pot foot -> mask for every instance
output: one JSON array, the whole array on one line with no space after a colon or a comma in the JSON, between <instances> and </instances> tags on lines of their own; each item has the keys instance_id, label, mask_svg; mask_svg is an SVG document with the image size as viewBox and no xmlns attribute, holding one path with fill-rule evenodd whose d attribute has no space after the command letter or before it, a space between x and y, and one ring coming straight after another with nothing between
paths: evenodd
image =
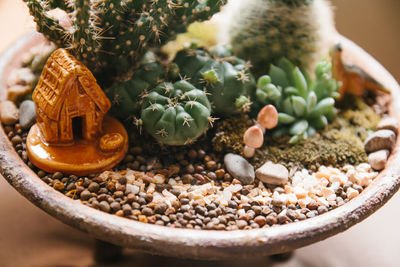
<instances>
[{"instance_id":1,"label":"pot foot","mask_svg":"<svg viewBox=\"0 0 400 267\"><path fill-rule=\"evenodd\" d=\"M114 263L120 261L122 258L122 247L117 246L113 244L104 241L98 240L95 241L94 254L94 258L97 263L103 263L101 264L110 263Z\"/></svg>"}]
</instances>

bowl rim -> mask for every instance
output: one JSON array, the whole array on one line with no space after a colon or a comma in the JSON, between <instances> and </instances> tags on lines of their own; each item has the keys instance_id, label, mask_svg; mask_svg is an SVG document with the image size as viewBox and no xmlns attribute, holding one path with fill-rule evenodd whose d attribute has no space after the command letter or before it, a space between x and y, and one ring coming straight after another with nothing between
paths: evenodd
<instances>
[{"instance_id":1,"label":"bowl rim","mask_svg":"<svg viewBox=\"0 0 400 267\"><path fill-rule=\"evenodd\" d=\"M55 190L42 181L22 160L14 149L2 126L0 132L0 172L3 176L17 191L34 204L54 217L71 226L85 232L98 239L124 247L130 247L144 252L166 256L195 259L215 260L263 256L287 252L320 241L345 230L368 217L387 202L400 187L400 164L395 163L400 161L399 144L399 137L385 168L372 183L357 197L345 204L324 214L306 220L263 229L226 231L179 229L138 222L99 211L81 204L79 200L73 200ZM397 82L383 66L358 46L341 35L337 35L334 39L341 42L349 60L363 64L367 72L372 73L392 92L392 99L389 109L389 113L400 121L400 88ZM5 78L11 69L17 66L23 53L18 53L34 44L43 42L43 37L35 32L31 32L21 38L0 56L0 101L5 99Z\"/></svg>"}]
</instances>

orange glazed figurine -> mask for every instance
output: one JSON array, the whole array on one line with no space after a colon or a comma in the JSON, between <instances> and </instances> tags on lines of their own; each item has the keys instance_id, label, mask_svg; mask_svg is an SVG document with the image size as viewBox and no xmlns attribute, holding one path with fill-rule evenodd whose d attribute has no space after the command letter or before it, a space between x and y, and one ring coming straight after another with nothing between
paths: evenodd
<instances>
[{"instance_id":1,"label":"orange glazed figurine","mask_svg":"<svg viewBox=\"0 0 400 267\"><path fill-rule=\"evenodd\" d=\"M87 67L78 61L64 49L58 49L51 55L44 68L37 86L33 93L33 99L35 103L37 115L37 123L31 128L27 140L27 149L29 158L34 165L48 172L60 171L66 174L84 175L100 172L112 168L122 160L128 149L128 139L126 131L120 122L110 117L105 116L111 105L106 96Z\"/></svg>"}]
</instances>

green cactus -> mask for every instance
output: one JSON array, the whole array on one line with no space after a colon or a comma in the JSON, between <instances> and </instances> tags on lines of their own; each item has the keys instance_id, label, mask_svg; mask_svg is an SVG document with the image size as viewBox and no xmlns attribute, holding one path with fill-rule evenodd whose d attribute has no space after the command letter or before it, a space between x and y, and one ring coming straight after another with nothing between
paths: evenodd
<instances>
[{"instance_id":1,"label":"green cactus","mask_svg":"<svg viewBox=\"0 0 400 267\"><path fill-rule=\"evenodd\" d=\"M332 67L331 63L326 60L321 60L317 65L315 69L315 80L312 80L306 71L302 71L296 67L287 59L281 59L277 66L271 64L269 75L261 76L258 81L255 97L259 105L274 104L279 113L279 120L278 127L273 134L278 136L289 133L292 137L289 142L294 144L301 139L306 138L315 134L317 130L323 129L328 123L336 117L335 100L339 95L337 91L339 84L332 76L331 71Z\"/></svg>"},{"instance_id":2,"label":"green cactus","mask_svg":"<svg viewBox=\"0 0 400 267\"><path fill-rule=\"evenodd\" d=\"M151 90L144 100L142 108L141 117L144 129L162 144L171 145L187 145L193 142L207 130L209 123L213 121L211 117L211 106L205 93L195 87L187 81L182 80L175 83L161 83L155 89Z\"/></svg>"},{"instance_id":3,"label":"green cactus","mask_svg":"<svg viewBox=\"0 0 400 267\"><path fill-rule=\"evenodd\" d=\"M186 26L194 21L208 19L219 10L226 0L107 0L77 0L73 1L55 0L24 0L28 7L37 25L37 30L45 35L47 39L56 43L59 47L68 48L73 54L93 71L112 75L120 74L130 68L135 66L136 61L151 47L160 46L172 38L176 33L184 31ZM60 23L60 19L52 17L49 13L57 8L63 12L65 20L71 20L70 26Z\"/></svg>"},{"instance_id":4,"label":"green cactus","mask_svg":"<svg viewBox=\"0 0 400 267\"><path fill-rule=\"evenodd\" d=\"M229 32L234 53L237 56L251 61L254 73L259 76L267 71L270 64L276 64L282 57L286 57L295 64L308 70L312 68L318 59L324 56L329 51L324 51L323 42L328 31L334 29L331 11L328 3L324 0L248 0L244 1L238 1L237 12L229 26Z\"/></svg>"},{"instance_id":5,"label":"green cactus","mask_svg":"<svg viewBox=\"0 0 400 267\"><path fill-rule=\"evenodd\" d=\"M153 53L149 52L144 55L144 56L139 67L134 72L131 78L126 81L116 81L109 87L105 89L105 93L112 103L110 114L126 122L133 118L137 115L140 114L142 99L150 89L155 87L165 79L168 74L167 70L168 66L163 65L158 61Z\"/></svg>"},{"instance_id":6,"label":"green cactus","mask_svg":"<svg viewBox=\"0 0 400 267\"><path fill-rule=\"evenodd\" d=\"M235 114L243 108L246 112L250 106L250 100L247 96L249 92L255 90L255 80L249 71L248 66L243 60L232 56L231 51L226 47L222 46L218 46L208 52L201 49L187 49L178 53L174 61L179 67L182 76L190 78L190 82L197 87L205 89L209 99L213 106L213 112L218 116L227 117Z\"/></svg>"}]
</instances>

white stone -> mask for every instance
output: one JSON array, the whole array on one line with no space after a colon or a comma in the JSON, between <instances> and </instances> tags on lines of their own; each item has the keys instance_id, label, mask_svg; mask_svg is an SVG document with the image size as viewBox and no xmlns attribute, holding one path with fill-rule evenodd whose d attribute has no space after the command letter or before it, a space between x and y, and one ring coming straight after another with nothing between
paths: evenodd
<instances>
[{"instance_id":1,"label":"white stone","mask_svg":"<svg viewBox=\"0 0 400 267\"><path fill-rule=\"evenodd\" d=\"M368 161L371 166L374 170L380 171L380 170L384 169L385 166L388 159L389 153L389 151L385 149L386 150L380 150L372 153L368 155Z\"/></svg>"},{"instance_id":2,"label":"white stone","mask_svg":"<svg viewBox=\"0 0 400 267\"><path fill-rule=\"evenodd\" d=\"M139 193L140 189L138 186L130 184L127 184L126 187L126 191L130 193L135 194L135 195Z\"/></svg>"},{"instance_id":3,"label":"white stone","mask_svg":"<svg viewBox=\"0 0 400 267\"><path fill-rule=\"evenodd\" d=\"M349 187L346 192L348 199L350 199L350 200L359 195L359 192L356 190L350 187Z\"/></svg>"},{"instance_id":4,"label":"white stone","mask_svg":"<svg viewBox=\"0 0 400 267\"><path fill-rule=\"evenodd\" d=\"M280 164L275 164L271 162L266 162L266 163L256 170L256 177L262 181L269 184L280 185L288 184L289 172L286 167Z\"/></svg>"}]
</instances>

